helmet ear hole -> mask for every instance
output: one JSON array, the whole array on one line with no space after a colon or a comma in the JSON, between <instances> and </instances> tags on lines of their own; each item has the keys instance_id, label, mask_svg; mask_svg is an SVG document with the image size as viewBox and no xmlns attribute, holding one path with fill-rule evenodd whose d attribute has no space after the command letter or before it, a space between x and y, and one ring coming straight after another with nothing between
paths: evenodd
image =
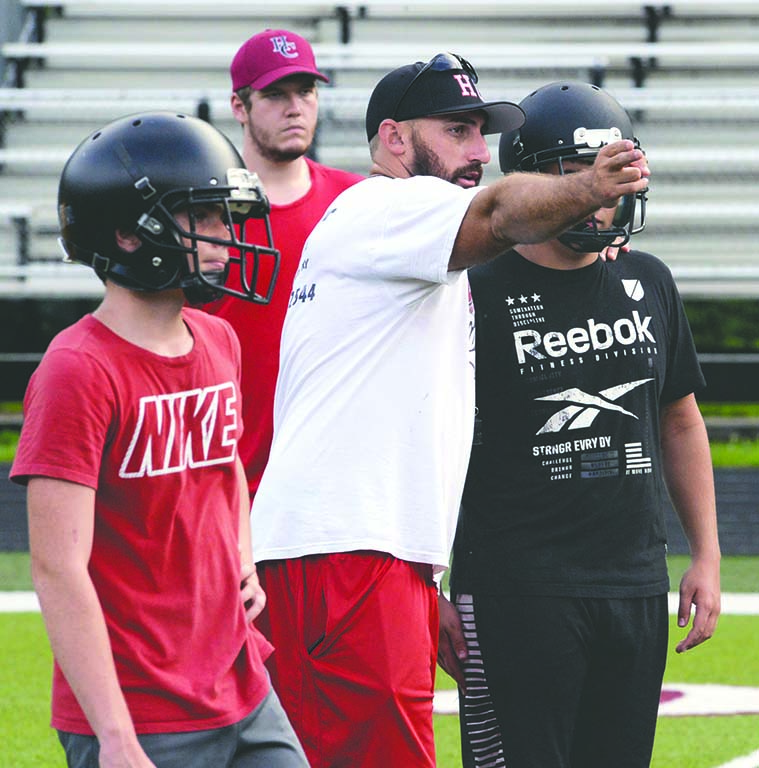
<instances>
[{"instance_id":1,"label":"helmet ear hole","mask_svg":"<svg viewBox=\"0 0 759 768\"><path fill-rule=\"evenodd\" d=\"M523 153L520 137L519 129L502 134L499 144L499 162L502 173L507 173L517 169L528 170L522 167L521 160Z\"/></svg>"},{"instance_id":2,"label":"helmet ear hole","mask_svg":"<svg viewBox=\"0 0 759 768\"><path fill-rule=\"evenodd\" d=\"M133 233L117 229L115 233L116 243L121 250L129 253L133 253L142 245L142 241Z\"/></svg>"}]
</instances>

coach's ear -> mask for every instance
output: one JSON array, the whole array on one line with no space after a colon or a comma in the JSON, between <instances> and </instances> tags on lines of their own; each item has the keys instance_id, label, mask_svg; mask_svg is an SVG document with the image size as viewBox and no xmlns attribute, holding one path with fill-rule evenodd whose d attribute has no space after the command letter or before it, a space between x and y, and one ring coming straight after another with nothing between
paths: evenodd
<instances>
[{"instance_id":1,"label":"coach's ear","mask_svg":"<svg viewBox=\"0 0 759 768\"><path fill-rule=\"evenodd\" d=\"M404 154L408 145L405 140L405 136L406 128L404 124L387 117L379 126L378 133L380 140L385 147L396 156Z\"/></svg>"}]
</instances>

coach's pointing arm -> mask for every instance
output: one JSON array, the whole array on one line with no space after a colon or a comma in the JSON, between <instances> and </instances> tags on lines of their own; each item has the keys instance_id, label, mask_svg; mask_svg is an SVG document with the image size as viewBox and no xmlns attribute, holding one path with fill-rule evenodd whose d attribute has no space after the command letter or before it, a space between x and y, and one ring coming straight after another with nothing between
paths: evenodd
<instances>
[{"instance_id":1,"label":"coach's pointing arm","mask_svg":"<svg viewBox=\"0 0 759 768\"><path fill-rule=\"evenodd\" d=\"M588 170L561 176L533 173L512 173L498 180L475 196L461 224L449 263L449 269L457 270L490 260L518 243L537 243L553 238L602 207L613 207L621 196L641 191L648 186L649 170L642 151L634 149L632 141L624 140L607 145L599 152L593 165Z\"/></svg>"}]
</instances>

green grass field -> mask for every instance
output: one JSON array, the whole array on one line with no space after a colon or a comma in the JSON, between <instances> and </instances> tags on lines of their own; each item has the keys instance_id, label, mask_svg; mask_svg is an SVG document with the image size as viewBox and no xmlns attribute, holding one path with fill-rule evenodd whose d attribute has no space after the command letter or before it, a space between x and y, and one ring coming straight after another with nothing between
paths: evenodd
<instances>
[{"instance_id":1,"label":"green grass field","mask_svg":"<svg viewBox=\"0 0 759 768\"><path fill-rule=\"evenodd\" d=\"M0 719L6 726L0 750L2 768L62 768L65 764L55 736L48 726L50 666L52 662L40 615L33 614L0 614L0 645L5 663L0 666ZM717 768L731 760L759 751L759 715L660 718L651 768ZM709 643L682 656L670 653L665 681L683 683L713 683L759 687L759 616L722 616L717 634ZM733 557L723 559L723 591L728 592L759 592L759 558ZM458 717L435 715L435 726L439 768L458 768L460 761ZM759 441L742 440L711 445L714 466L759 466ZM31 590L27 553L0 553L0 590ZM758 405L706 406L701 407L705 415L758 416ZM0 461L10 461L15 451L16 432L0 432ZM670 562L671 582L676 586L687 561L682 557L673 557ZM454 688L452 681L440 670L438 688ZM673 640L683 634L673 621L671 631Z\"/></svg>"},{"instance_id":2,"label":"green grass field","mask_svg":"<svg viewBox=\"0 0 759 768\"><path fill-rule=\"evenodd\" d=\"M40 615L33 614L0 614L0 646L3 650L3 662L0 666L0 720L3 724L3 735L0 744L0 765L4 768L64 768L65 762L54 732L48 727L51 657ZM759 715L660 718L651 768L716 768L759 749ZM723 615L715 638L703 646L681 656L670 653L665 681L683 683L713 683L759 687L759 616L739 616ZM759 592L759 557L726 557L723 562L723 592ZM435 715L435 723L439 768L458 768L460 762L458 720L455 716ZM0 555L0 590L29 590L28 553L6 553ZM673 557L669 563L673 584L677 583L688 559L683 557ZM438 682L438 688L453 688L452 682L441 671ZM683 633L673 621L671 627L671 647Z\"/></svg>"}]
</instances>

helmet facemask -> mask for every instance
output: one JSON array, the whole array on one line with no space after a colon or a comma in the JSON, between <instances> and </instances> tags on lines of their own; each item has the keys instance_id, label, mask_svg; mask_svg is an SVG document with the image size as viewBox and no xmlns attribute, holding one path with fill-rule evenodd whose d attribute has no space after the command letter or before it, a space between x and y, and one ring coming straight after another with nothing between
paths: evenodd
<instances>
[{"instance_id":1,"label":"helmet facemask","mask_svg":"<svg viewBox=\"0 0 759 768\"><path fill-rule=\"evenodd\" d=\"M163 195L150 211L140 217L136 233L148 249L145 254L155 269L174 264L173 286L182 287L189 304L211 303L225 294L256 303L267 304L271 299L280 263L280 252L274 248L270 222L268 217L269 205L256 174L237 168L232 168L227 172L227 186L171 191ZM228 260L223 270L202 271L199 249L201 243L220 245L227 249ZM203 234L198 222L198 211L205 210L210 206L220 207L222 221L227 234L223 237ZM263 218L266 235L266 244L246 243L238 233L244 233L249 221ZM176 218L179 212L186 214L188 223L186 227ZM261 273L266 273L265 284L258 286ZM269 262L265 269L260 268L265 260Z\"/></svg>"},{"instance_id":2,"label":"helmet facemask","mask_svg":"<svg viewBox=\"0 0 759 768\"><path fill-rule=\"evenodd\" d=\"M646 191L623 196L617 206L610 226L603 226L594 215L576 224L556 238L562 244L577 253L588 253L599 252L610 246L620 247L628 243L632 235L639 233L645 228ZM595 129L577 128L574 133L575 143L536 153L522 159L521 165L527 170L542 171L555 164L560 175L574 172L565 168L565 163L578 163L592 165L600 148L606 144L623 139L622 134L618 128L613 127L609 129ZM635 148L640 148L639 141L634 137Z\"/></svg>"}]
</instances>

